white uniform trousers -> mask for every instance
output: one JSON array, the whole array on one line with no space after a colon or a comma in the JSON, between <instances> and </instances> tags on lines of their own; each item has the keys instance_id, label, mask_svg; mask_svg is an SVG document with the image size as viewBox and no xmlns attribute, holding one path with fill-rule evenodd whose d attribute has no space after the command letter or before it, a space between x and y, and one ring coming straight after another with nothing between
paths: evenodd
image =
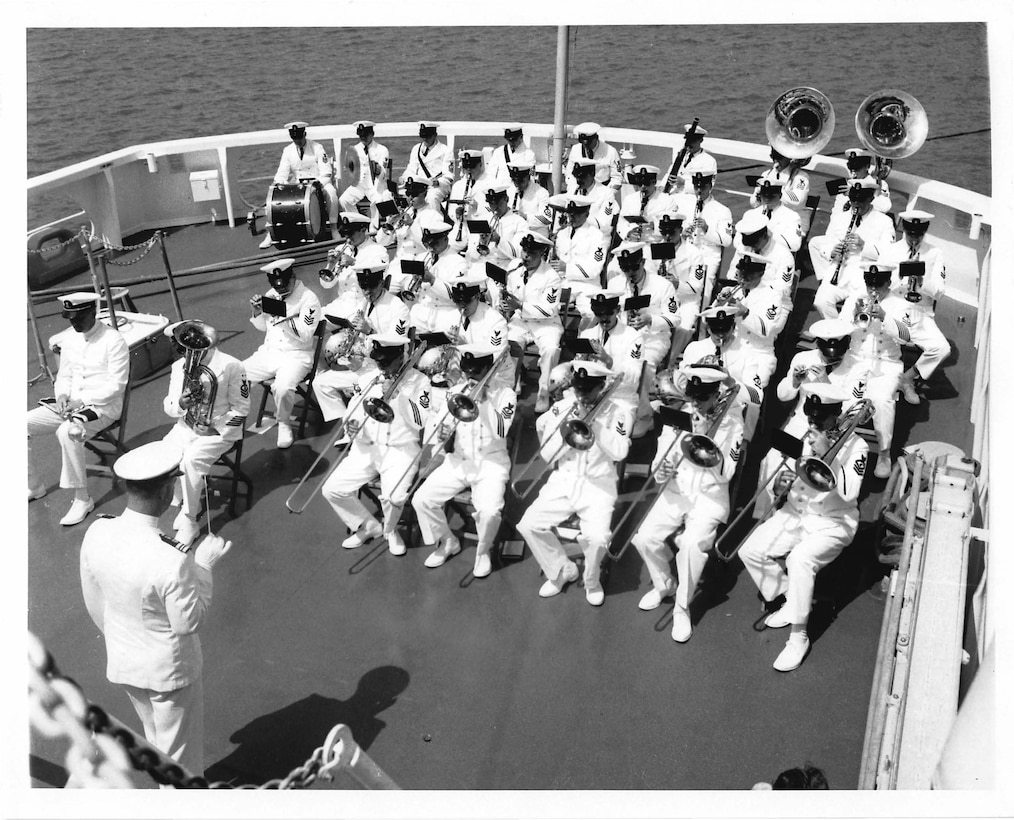
<instances>
[{"instance_id":1,"label":"white uniform trousers","mask_svg":"<svg viewBox=\"0 0 1014 820\"><path fill-rule=\"evenodd\" d=\"M253 384L272 378L271 390L276 408L276 419L279 424L288 424L295 400L295 388L308 374L312 365L312 353L300 351L282 351L258 349L243 362L249 382Z\"/></svg>"},{"instance_id":2,"label":"white uniform trousers","mask_svg":"<svg viewBox=\"0 0 1014 820\"><path fill-rule=\"evenodd\" d=\"M858 525L858 517L854 515L835 517L812 515L801 516L787 508L783 508L756 529L740 550L739 556L765 601L771 601L784 593L786 597L786 614L790 624L805 625L811 610L816 573L833 561L854 538Z\"/></svg>"},{"instance_id":3,"label":"white uniform trousers","mask_svg":"<svg viewBox=\"0 0 1014 820\"><path fill-rule=\"evenodd\" d=\"M183 450L183 458L180 467L183 473L180 479L182 494L182 511L190 517L195 519L201 507L201 496L204 486L203 480L219 457L233 446L234 441L224 440L221 435L197 435L189 426L177 423L162 440L174 443Z\"/></svg>"},{"instance_id":4,"label":"white uniform trousers","mask_svg":"<svg viewBox=\"0 0 1014 820\"><path fill-rule=\"evenodd\" d=\"M466 488L470 488L478 541L477 554L488 554L501 522L505 490L510 470L509 458L505 453L487 459L478 464L450 452L436 469L426 478L413 497L412 502L425 543L434 545L451 534L444 508L447 501Z\"/></svg>"},{"instance_id":5,"label":"white uniform trousers","mask_svg":"<svg viewBox=\"0 0 1014 820\"><path fill-rule=\"evenodd\" d=\"M547 321L515 318L510 320L508 327L508 341L523 347L532 341L538 349L540 373L539 390L548 389L550 372L557 362L563 330L561 323L557 320Z\"/></svg>"},{"instance_id":6,"label":"white uniform trousers","mask_svg":"<svg viewBox=\"0 0 1014 820\"><path fill-rule=\"evenodd\" d=\"M395 533L410 488L418 469L418 448L381 448L374 444L367 444L354 440L351 450L340 466L323 485L321 493L352 533L356 532L366 520L376 520L357 495L359 488L380 475L380 498L384 535Z\"/></svg>"},{"instance_id":7,"label":"white uniform trousers","mask_svg":"<svg viewBox=\"0 0 1014 820\"><path fill-rule=\"evenodd\" d=\"M897 394L903 369L901 362L880 361L877 366L879 373L866 376L865 390L863 397L871 401L874 409L873 426L876 433L880 450L890 450L892 444ZM857 371L856 375L862 375Z\"/></svg>"},{"instance_id":8,"label":"white uniform trousers","mask_svg":"<svg viewBox=\"0 0 1014 820\"><path fill-rule=\"evenodd\" d=\"M28 448L28 486L33 488L42 483L35 468L31 443L31 436L55 431L62 452L62 462L60 487L67 489L83 489L87 487L86 463L86 453L84 441L74 441L68 436L72 422L64 419L48 408L39 406L27 412ZM114 421L115 417L100 415L96 420L79 422L86 435L86 439L90 439Z\"/></svg>"},{"instance_id":9,"label":"white uniform trousers","mask_svg":"<svg viewBox=\"0 0 1014 820\"><path fill-rule=\"evenodd\" d=\"M203 737L204 733L204 706L202 681L199 676L193 684L168 692L160 692L122 684L142 724L145 738L152 745L173 759L192 774L204 777Z\"/></svg>"},{"instance_id":10,"label":"white uniform trousers","mask_svg":"<svg viewBox=\"0 0 1014 820\"><path fill-rule=\"evenodd\" d=\"M347 370L321 370L315 375L312 385L313 391L321 410L324 420L329 421L344 417L347 408L344 394L351 393L363 371Z\"/></svg>"},{"instance_id":11,"label":"white uniform trousers","mask_svg":"<svg viewBox=\"0 0 1014 820\"><path fill-rule=\"evenodd\" d=\"M548 580L556 580L569 560L558 538L551 528L575 513L579 516L581 534L580 541L585 560L584 579L586 590L599 588L600 569L611 537L610 528L613 509L617 496L615 476L597 479L580 478L572 474L553 470L547 482L517 525L517 531L521 534Z\"/></svg>"},{"instance_id":12,"label":"white uniform trousers","mask_svg":"<svg viewBox=\"0 0 1014 820\"><path fill-rule=\"evenodd\" d=\"M832 285L830 276L822 281L815 292L814 301L814 307L823 319L830 319L839 318L840 314L839 306L850 296L865 294L866 290L862 269L856 256L842 267L837 285ZM851 321L851 316L841 317L846 321Z\"/></svg>"},{"instance_id":13,"label":"white uniform trousers","mask_svg":"<svg viewBox=\"0 0 1014 820\"><path fill-rule=\"evenodd\" d=\"M728 515L720 506L701 498L695 500L667 488L640 526L631 541L644 561L654 588L664 595L676 586L676 604L687 610L708 559L708 552L713 544L718 526ZM674 540L677 546L676 567L678 582L677 586L670 571L671 552L665 542L666 538L678 528L682 522L685 530Z\"/></svg>"},{"instance_id":14,"label":"white uniform trousers","mask_svg":"<svg viewBox=\"0 0 1014 820\"><path fill-rule=\"evenodd\" d=\"M938 366L950 353L950 344L940 330L932 316L925 316L909 328L911 343L920 347L922 352L915 364L915 369L919 376L925 380L929 378Z\"/></svg>"}]
</instances>

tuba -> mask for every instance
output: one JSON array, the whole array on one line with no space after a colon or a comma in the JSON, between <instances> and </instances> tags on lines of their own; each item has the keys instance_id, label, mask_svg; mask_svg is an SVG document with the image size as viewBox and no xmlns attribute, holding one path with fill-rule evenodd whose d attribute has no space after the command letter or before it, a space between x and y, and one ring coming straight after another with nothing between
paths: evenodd
<instances>
[{"instance_id":1,"label":"tuba","mask_svg":"<svg viewBox=\"0 0 1014 820\"><path fill-rule=\"evenodd\" d=\"M925 141L928 133L928 119L924 109L917 99L902 91L893 89L883 89L870 95L860 104L855 117L856 134L863 146L880 158L893 160L907 157L918 151Z\"/></svg>"},{"instance_id":2,"label":"tuba","mask_svg":"<svg viewBox=\"0 0 1014 820\"><path fill-rule=\"evenodd\" d=\"M806 87L797 87L784 92L772 104L765 119L765 129L770 145L782 155L791 159L808 158L820 152L832 138L835 125L835 115L830 100L818 90Z\"/></svg>"},{"instance_id":3,"label":"tuba","mask_svg":"<svg viewBox=\"0 0 1014 820\"><path fill-rule=\"evenodd\" d=\"M217 432L212 426L214 407L218 386L217 376L204 362L209 352L217 344L217 334L214 328L202 321L191 320L180 323L173 331L173 338L184 352L184 394L189 394L191 404L186 408L185 423L199 435L213 434Z\"/></svg>"}]
</instances>

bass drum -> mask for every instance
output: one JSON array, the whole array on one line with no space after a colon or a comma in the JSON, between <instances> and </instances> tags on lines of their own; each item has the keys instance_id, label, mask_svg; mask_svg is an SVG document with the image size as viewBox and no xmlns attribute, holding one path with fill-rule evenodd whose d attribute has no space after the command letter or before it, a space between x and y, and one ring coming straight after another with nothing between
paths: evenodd
<instances>
[{"instance_id":1,"label":"bass drum","mask_svg":"<svg viewBox=\"0 0 1014 820\"><path fill-rule=\"evenodd\" d=\"M296 183L274 184L269 188L266 213L268 232L275 243L281 245L289 245L315 242L325 223L326 202L322 187L318 181Z\"/></svg>"}]
</instances>

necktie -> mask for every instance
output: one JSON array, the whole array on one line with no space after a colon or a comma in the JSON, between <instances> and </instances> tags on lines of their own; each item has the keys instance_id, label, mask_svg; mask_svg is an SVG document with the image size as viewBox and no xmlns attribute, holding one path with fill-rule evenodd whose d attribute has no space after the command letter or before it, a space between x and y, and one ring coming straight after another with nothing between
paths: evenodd
<instances>
[{"instance_id":1,"label":"necktie","mask_svg":"<svg viewBox=\"0 0 1014 820\"><path fill-rule=\"evenodd\" d=\"M512 210L517 210L519 195L520 197L520 193L516 191L514 197L512 206Z\"/></svg>"},{"instance_id":2,"label":"necktie","mask_svg":"<svg viewBox=\"0 0 1014 820\"><path fill-rule=\"evenodd\" d=\"M772 213L772 209L770 208L764 208L764 216L770 219Z\"/></svg>"},{"instance_id":3,"label":"necktie","mask_svg":"<svg viewBox=\"0 0 1014 820\"><path fill-rule=\"evenodd\" d=\"M609 337L609 331L604 328L603 326L601 344L603 348L604 348L608 341Z\"/></svg>"},{"instance_id":4,"label":"necktie","mask_svg":"<svg viewBox=\"0 0 1014 820\"><path fill-rule=\"evenodd\" d=\"M465 317L462 324L463 330L468 330L470 323L470 318L466 317Z\"/></svg>"},{"instance_id":5,"label":"necktie","mask_svg":"<svg viewBox=\"0 0 1014 820\"><path fill-rule=\"evenodd\" d=\"M909 249L909 257L908 255L909 260L916 260L918 257L918 246L910 246Z\"/></svg>"},{"instance_id":6,"label":"necktie","mask_svg":"<svg viewBox=\"0 0 1014 820\"><path fill-rule=\"evenodd\" d=\"M715 343L715 351L717 359L717 363L719 367L724 367L722 355L722 347Z\"/></svg>"},{"instance_id":7,"label":"necktie","mask_svg":"<svg viewBox=\"0 0 1014 820\"><path fill-rule=\"evenodd\" d=\"M862 216L857 216L855 219L855 228L857 228L861 225L862 221Z\"/></svg>"},{"instance_id":8,"label":"necktie","mask_svg":"<svg viewBox=\"0 0 1014 820\"><path fill-rule=\"evenodd\" d=\"M583 187L579 187L578 191L581 196L587 196L587 190Z\"/></svg>"},{"instance_id":9,"label":"necktie","mask_svg":"<svg viewBox=\"0 0 1014 820\"><path fill-rule=\"evenodd\" d=\"M639 295L639 286L635 283L633 283L631 287L632 287L632 294L633 298L637 298Z\"/></svg>"},{"instance_id":10,"label":"necktie","mask_svg":"<svg viewBox=\"0 0 1014 820\"><path fill-rule=\"evenodd\" d=\"M420 152L422 156L426 156L428 155L429 147L425 145L421 147Z\"/></svg>"},{"instance_id":11,"label":"necktie","mask_svg":"<svg viewBox=\"0 0 1014 820\"><path fill-rule=\"evenodd\" d=\"M369 307L369 308L366 314L367 316L371 315L373 310L375 307L375 303L371 301Z\"/></svg>"}]
</instances>

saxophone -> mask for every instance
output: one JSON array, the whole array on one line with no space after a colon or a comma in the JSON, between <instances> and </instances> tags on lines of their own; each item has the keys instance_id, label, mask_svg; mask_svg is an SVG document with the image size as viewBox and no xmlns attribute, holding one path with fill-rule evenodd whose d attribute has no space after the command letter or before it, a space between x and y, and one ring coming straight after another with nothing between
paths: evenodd
<instances>
[{"instance_id":1,"label":"saxophone","mask_svg":"<svg viewBox=\"0 0 1014 820\"><path fill-rule=\"evenodd\" d=\"M183 396L189 396L189 404L186 408L185 423L199 435L217 434L218 432L212 425L215 400L217 395L218 381L216 374L203 362L217 343L217 334L214 328L202 321L190 320L182 323L173 330L173 337L184 352L184 383Z\"/></svg>"}]
</instances>

